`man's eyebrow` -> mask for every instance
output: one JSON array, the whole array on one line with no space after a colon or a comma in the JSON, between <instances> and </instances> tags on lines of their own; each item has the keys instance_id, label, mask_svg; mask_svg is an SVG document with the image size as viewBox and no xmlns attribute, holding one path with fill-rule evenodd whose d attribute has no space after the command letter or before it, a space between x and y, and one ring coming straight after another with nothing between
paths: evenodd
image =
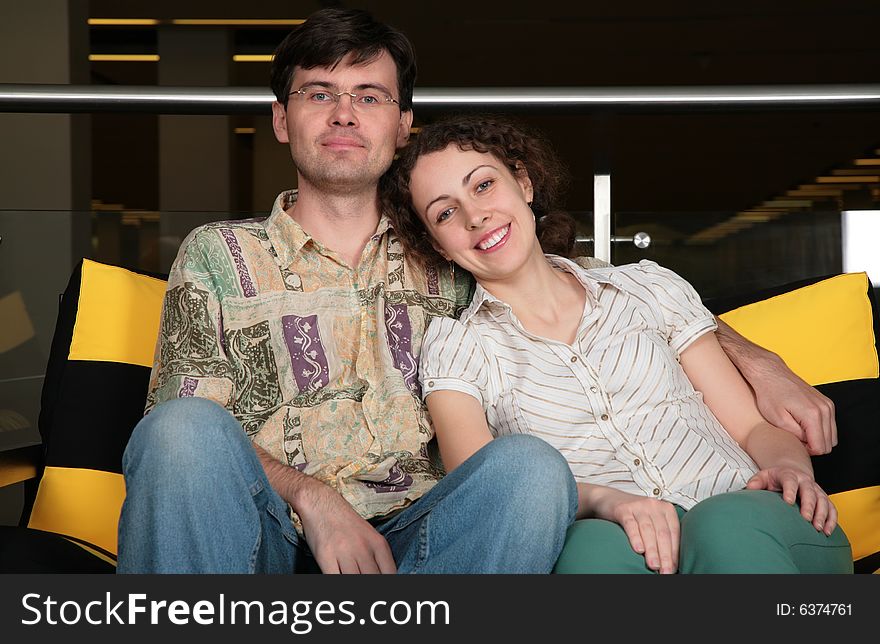
<instances>
[{"instance_id":1,"label":"man's eyebrow","mask_svg":"<svg viewBox=\"0 0 880 644\"><path fill-rule=\"evenodd\" d=\"M337 89L337 87L334 83L327 81L317 80L309 81L304 83L300 88L309 87L320 87L330 89Z\"/></svg>"},{"instance_id":2,"label":"man's eyebrow","mask_svg":"<svg viewBox=\"0 0 880 644\"><path fill-rule=\"evenodd\" d=\"M390 96L391 95L391 91L381 83L364 83L356 85L353 89L356 90L375 89L385 93Z\"/></svg>"},{"instance_id":3,"label":"man's eyebrow","mask_svg":"<svg viewBox=\"0 0 880 644\"><path fill-rule=\"evenodd\" d=\"M481 164L472 169L468 174L466 174L462 181L462 185L464 186L468 184L473 174L478 170L485 167L491 168L497 170L497 168L490 164ZM432 200L425 206L424 211L427 212L430 207L436 202L450 197L446 193L438 196Z\"/></svg>"}]
</instances>

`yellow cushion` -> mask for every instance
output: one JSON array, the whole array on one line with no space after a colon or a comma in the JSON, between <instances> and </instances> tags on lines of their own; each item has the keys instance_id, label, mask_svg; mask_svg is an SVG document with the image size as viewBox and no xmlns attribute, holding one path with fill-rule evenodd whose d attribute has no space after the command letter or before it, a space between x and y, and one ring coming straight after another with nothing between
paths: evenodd
<instances>
[{"instance_id":1,"label":"yellow cushion","mask_svg":"<svg viewBox=\"0 0 880 644\"><path fill-rule=\"evenodd\" d=\"M115 555L117 551L117 536L118 522L125 495L125 481L121 474L97 470L47 466L43 475L28 526L30 528L59 533L89 543Z\"/></svg>"},{"instance_id":2,"label":"yellow cushion","mask_svg":"<svg viewBox=\"0 0 880 644\"><path fill-rule=\"evenodd\" d=\"M880 551L880 485L854 490L829 495L838 511L839 524L848 537L853 549L853 560L857 560Z\"/></svg>"},{"instance_id":3,"label":"yellow cushion","mask_svg":"<svg viewBox=\"0 0 880 644\"><path fill-rule=\"evenodd\" d=\"M129 271L121 268L84 260L82 268L82 288L79 301L79 309L68 356L70 360L82 360L116 362L152 367L153 357L159 330L162 303L166 286L165 281Z\"/></svg>"},{"instance_id":4,"label":"yellow cushion","mask_svg":"<svg viewBox=\"0 0 880 644\"><path fill-rule=\"evenodd\" d=\"M811 385L878 377L880 369L873 331L872 307L867 294L869 286L866 273L851 273L841 275L724 313L719 317L738 332L752 341L778 354L794 372Z\"/></svg>"}]
</instances>

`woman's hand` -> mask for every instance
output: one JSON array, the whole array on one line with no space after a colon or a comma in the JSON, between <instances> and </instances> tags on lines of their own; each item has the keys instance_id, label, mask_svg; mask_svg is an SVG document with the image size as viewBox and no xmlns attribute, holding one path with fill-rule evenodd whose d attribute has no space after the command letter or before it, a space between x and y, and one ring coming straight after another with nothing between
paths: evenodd
<instances>
[{"instance_id":1,"label":"woman's hand","mask_svg":"<svg viewBox=\"0 0 880 644\"><path fill-rule=\"evenodd\" d=\"M673 505L667 502L635 495L608 487L592 486L597 497L593 502L593 516L618 523L624 530L634 551L644 555L647 567L663 574L672 574L676 572L678 564L680 536L680 528L678 516Z\"/></svg>"},{"instance_id":2,"label":"woman's hand","mask_svg":"<svg viewBox=\"0 0 880 644\"><path fill-rule=\"evenodd\" d=\"M827 536L832 533L837 523L837 511L834 505L822 488L817 484L811 475L796 468L788 467L775 467L761 470L752 477L747 484L747 489L762 489L781 492L784 500L792 506L798 498L800 502L800 512L804 519L812 523L815 529L824 532Z\"/></svg>"}]
</instances>

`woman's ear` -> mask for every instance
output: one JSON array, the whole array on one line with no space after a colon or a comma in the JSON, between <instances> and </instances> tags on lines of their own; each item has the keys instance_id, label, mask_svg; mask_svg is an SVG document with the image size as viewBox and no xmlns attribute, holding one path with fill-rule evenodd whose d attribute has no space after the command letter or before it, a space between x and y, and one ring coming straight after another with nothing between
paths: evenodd
<instances>
[{"instance_id":1,"label":"woman's ear","mask_svg":"<svg viewBox=\"0 0 880 644\"><path fill-rule=\"evenodd\" d=\"M445 251L442 247L438 245L436 241L431 238L431 244L435 251L440 255L447 261L451 261L451 258Z\"/></svg>"},{"instance_id":2,"label":"woman's ear","mask_svg":"<svg viewBox=\"0 0 880 644\"><path fill-rule=\"evenodd\" d=\"M523 192L524 200L531 205L534 196L532 183L527 170L523 163L517 160L515 168L515 177Z\"/></svg>"}]
</instances>

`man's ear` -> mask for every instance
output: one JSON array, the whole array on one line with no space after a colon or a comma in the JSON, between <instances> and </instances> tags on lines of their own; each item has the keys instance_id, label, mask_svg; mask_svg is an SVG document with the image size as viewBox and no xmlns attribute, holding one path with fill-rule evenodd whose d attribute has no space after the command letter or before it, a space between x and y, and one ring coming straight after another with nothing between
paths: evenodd
<instances>
[{"instance_id":1,"label":"man's ear","mask_svg":"<svg viewBox=\"0 0 880 644\"><path fill-rule=\"evenodd\" d=\"M407 111L402 111L400 118L398 131L397 135L396 146L398 149L404 147L407 143L409 139L413 118L413 113L411 109Z\"/></svg>"},{"instance_id":2,"label":"man's ear","mask_svg":"<svg viewBox=\"0 0 880 644\"><path fill-rule=\"evenodd\" d=\"M273 118L272 119L273 130L276 138L280 143L289 143L289 137L287 127L287 120L286 107L276 100L272 105Z\"/></svg>"},{"instance_id":3,"label":"man's ear","mask_svg":"<svg viewBox=\"0 0 880 644\"><path fill-rule=\"evenodd\" d=\"M534 197L533 186L527 170L523 163L517 160L515 168L515 177L523 192L523 195L527 203L531 204Z\"/></svg>"}]
</instances>

